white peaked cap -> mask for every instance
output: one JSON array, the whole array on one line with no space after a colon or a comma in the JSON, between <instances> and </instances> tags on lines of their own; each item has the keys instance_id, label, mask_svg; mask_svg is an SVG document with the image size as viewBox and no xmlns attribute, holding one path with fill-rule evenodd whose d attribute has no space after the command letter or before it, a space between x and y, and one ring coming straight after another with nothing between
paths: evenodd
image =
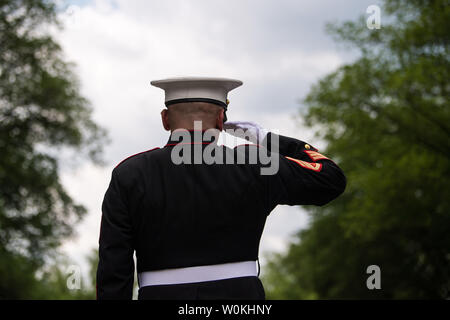
<instances>
[{"instance_id":1,"label":"white peaked cap","mask_svg":"<svg viewBox=\"0 0 450 320\"><path fill-rule=\"evenodd\" d=\"M207 102L219 105L227 109L228 102L227 97L228 92L242 85L242 81L233 79L212 77L181 77L177 78L171 78L160 80L151 81L152 85L165 90L165 102L166 106L177 103L184 102Z\"/></svg>"}]
</instances>

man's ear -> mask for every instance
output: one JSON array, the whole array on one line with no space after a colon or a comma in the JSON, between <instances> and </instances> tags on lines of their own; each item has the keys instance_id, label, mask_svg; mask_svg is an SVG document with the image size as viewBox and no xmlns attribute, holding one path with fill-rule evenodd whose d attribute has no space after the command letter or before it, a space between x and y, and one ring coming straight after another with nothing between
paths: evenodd
<instances>
[{"instance_id":1,"label":"man's ear","mask_svg":"<svg viewBox=\"0 0 450 320\"><path fill-rule=\"evenodd\" d=\"M170 127L169 120L168 110L167 109L163 109L161 112L161 117L163 126L165 130L170 131Z\"/></svg>"},{"instance_id":2,"label":"man's ear","mask_svg":"<svg viewBox=\"0 0 450 320\"><path fill-rule=\"evenodd\" d=\"M222 107L221 110L219 112L218 116L216 118L216 128L220 131L224 130L223 129L224 112L224 110Z\"/></svg>"}]
</instances>

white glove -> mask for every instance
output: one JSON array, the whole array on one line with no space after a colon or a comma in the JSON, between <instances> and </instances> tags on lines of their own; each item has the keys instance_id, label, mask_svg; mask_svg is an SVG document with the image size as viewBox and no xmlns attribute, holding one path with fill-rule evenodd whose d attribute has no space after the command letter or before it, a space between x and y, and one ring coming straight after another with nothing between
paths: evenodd
<instances>
[{"instance_id":1,"label":"white glove","mask_svg":"<svg viewBox=\"0 0 450 320\"><path fill-rule=\"evenodd\" d=\"M261 144L267 135L269 131L265 129L259 125L253 122L245 121L228 121L224 123L223 127L226 131L228 133L234 136L245 139L257 144Z\"/></svg>"}]
</instances>

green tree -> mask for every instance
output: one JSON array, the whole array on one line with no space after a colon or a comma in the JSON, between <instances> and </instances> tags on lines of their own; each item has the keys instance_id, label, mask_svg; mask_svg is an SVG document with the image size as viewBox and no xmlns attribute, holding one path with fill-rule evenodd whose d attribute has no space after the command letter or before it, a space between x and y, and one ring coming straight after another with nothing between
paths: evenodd
<instances>
[{"instance_id":1,"label":"green tree","mask_svg":"<svg viewBox=\"0 0 450 320\"><path fill-rule=\"evenodd\" d=\"M96 299L96 280L95 275L98 263L98 250L95 249L91 251L86 258L89 265L88 275L79 274L77 273L76 276L80 276L79 281L80 287L69 289L68 282L72 282L70 277L75 276L74 271L78 272L82 270L70 268L77 265L72 263L69 259L62 255L50 264L47 264L43 270L38 275L38 283L30 298L58 300L91 300Z\"/></svg>"},{"instance_id":2,"label":"green tree","mask_svg":"<svg viewBox=\"0 0 450 320\"><path fill-rule=\"evenodd\" d=\"M56 17L57 7L52 1L40 0L0 0L0 189L0 298L29 298L33 285L31 277L51 256L62 240L72 235L74 226L85 214L86 208L72 200L60 182L58 168L60 161L59 152L72 149L78 153L82 151L98 164L106 134L91 118L92 110L88 102L79 92L79 84L70 64L65 61L60 47L47 31L51 25L59 25ZM27 286L21 286L21 282L27 282Z\"/></svg>"},{"instance_id":3,"label":"green tree","mask_svg":"<svg viewBox=\"0 0 450 320\"><path fill-rule=\"evenodd\" d=\"M304 101L305 105L300 114L327 144L326 154L331 156L343 168L348 180L347 191L339 198L323 208L308 208L312 222L305 230L300 231L286 254L272 256L265 279L269 297L297 299L326 298L405 299L450 297L450 151L450 116L449 99L450 57L449 53L450 7L447 0L386 0L383 5L381 30L368 30L363 16L358 21L327 26L336 39L359 49L361 55L355 62L341 67L314 86ZM381 290L368 290L366 286L366 268L373 264L381 267Z\"/></svg>"}]
</instances>

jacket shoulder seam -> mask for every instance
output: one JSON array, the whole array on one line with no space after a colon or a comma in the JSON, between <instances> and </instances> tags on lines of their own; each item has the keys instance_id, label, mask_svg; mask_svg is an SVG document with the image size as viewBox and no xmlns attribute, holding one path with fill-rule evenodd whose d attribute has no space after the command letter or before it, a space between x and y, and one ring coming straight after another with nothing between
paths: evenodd
<instances>
[{"instance_id":1,"label":"jacket shoulder seam","mask_svg":"<svg viewBox=\"0 0 450 320\"><path fill-rule=\"evenodd\" d=\"M141 154L142 154L156 150L161 149L158 147L154 148L153 148L145 151L139 152L130 156L129 156L118 163L115 167L116 168L123 163L128 160L132 158Z\"/></svg>"}]
</instances>

